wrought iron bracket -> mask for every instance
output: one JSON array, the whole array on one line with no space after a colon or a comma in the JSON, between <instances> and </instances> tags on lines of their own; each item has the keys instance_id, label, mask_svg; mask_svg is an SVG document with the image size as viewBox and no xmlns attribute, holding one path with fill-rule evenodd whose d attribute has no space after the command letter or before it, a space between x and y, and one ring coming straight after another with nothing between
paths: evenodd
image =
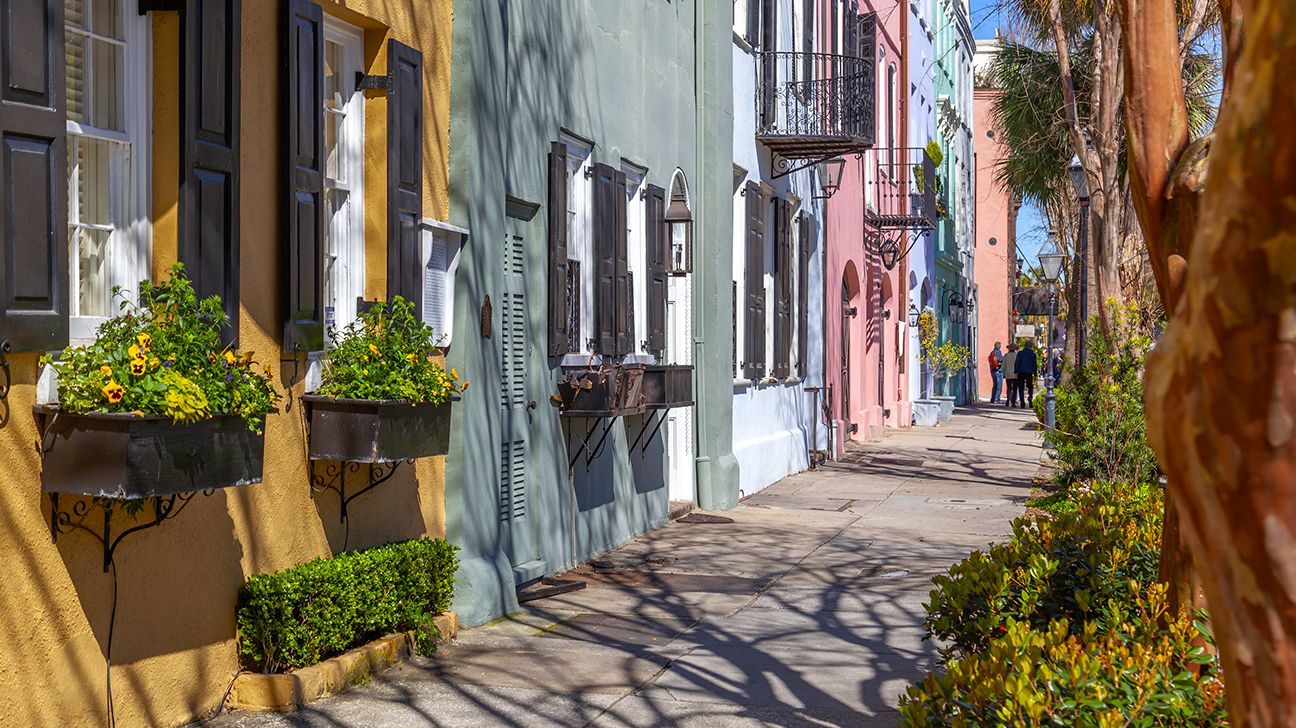
<instances>
[{"instance_id":1,"label":"wrought iron bracket","mask_svg":"<svg viewBox=\"0 0 1296 728\"><path fill-rule=\"evenodd\" d=\"M670 409L668 408L661 410L654 410L653 414L662 413L661 415L656 417L656 423L651 432L640 448L640 454L642 459L645 455L648 448L657 436L667 418L665 413ZM653 418L651 417L645 423L644 428L641 429L639 435L635 440L636 445ZM630 449L632 452L635 446L631 444Z\"/></svg>"},{"instance_id":2,"label":"wrought iron bracket","mask_svg":"<svg viewBox=\"0 0 1296 728\"><path fill-rule=\"evenodd\" d=\"M127 536L161 525L165 521L177 517L199 492L195 491L148 498L152 503L154 514L150 520L126 528L115 535L112 527L114 514L118 510L126 510L127 503L139 503L115 498L75 496L77 499L68 510L60 510L60 493L49 493L51 503L50 530L51 541L56 544L59 534L68 534L79 530L89 534L101 543L103 552L103 571L107 573L113 564L116 549ZM92 519L91 514L96 511L102 512L102 519ZM206 497L214 493L214 488L200 492ZM141 511L145 506L141 503Z\"/></svg>"},{"instance_id":3,"label":"wrought iron bracket","mask_svg":"<svg viewBox=\"0 0 1296 728\"><path fill-rule=\"evenodd\" d=\"M820 156L808 157L784 156L776 152L771 152L771 158L772 174L770 179L777 179L811 167L824 161L838 157L841 153L835 152Z\"/></svg>"},{"instance_id":4,"label":"wrought iron bracket","mask_svg":"<svg viewBox=\"0 0 1296 728\"><path fill-rule=\"evenodd\" d=\"M605 418L591 418L592 424L586 428L585 434L581 439L575 452L569 459L569 471L574 467L582 452L586 452L585 464L587 471L595 459L601 454L616 418L612 417ZM599 422L604 422L601 435L597 443L592 449L588 446L595 432L599 429ZM572 438L569 427L568 445L570 451Z\"/></svg>"},{"instance_id":5,"label":"wrought iron bracket","mask_svg":"<svg viewBox=\"0 0 1296 728\"><path fill-rule=\"evenodd\" d=\"M309 465L311 494L312 499L317 493L328 491L336 492L340 500L340 519L344 524L348 519L348 505L355 499L391 479L402 465L414 463L412 459L383 463L341 462L335 461L323 467L317 464L325 461L311 460ZM363 465L368 465L368 480L359 489L348 492L346 472L357 473Z\"/></svg>"}]
</instances>

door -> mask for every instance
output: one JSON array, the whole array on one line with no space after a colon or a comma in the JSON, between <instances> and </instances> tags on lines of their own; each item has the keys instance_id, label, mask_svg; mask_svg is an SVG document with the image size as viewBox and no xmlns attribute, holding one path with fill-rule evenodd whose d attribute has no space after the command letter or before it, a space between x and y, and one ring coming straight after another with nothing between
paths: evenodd
<instances>
[{"instance_id":1,"label":"door","mask_svg":"<svg viewBox=\"0 0 1296 728\"><path fill-rule=\"evenodd\" d=\"M850 388L851 374L850 370L851 352L851 321L855 310L850 306L851 294L847 282L843 281L841 294L842 314L840 333L841 349L840 379L842 420L845 425L845 431L847 436L854 432L855 428L851 421L851 393Z\"/></svg>"},{"instance_id":2,"label":"door","mask_svg":"<svg viewBox=\"0 0 1296 728\"><path fill-rule=\"evenodd\" d=\"M527 438L530 411L526 376L528 352L527 329L527 310L524 271L525 250L523 237L516 234L506 234L501 258L504 266L499 304L500 320L498 341L501 377L501 427L498 496L501 535L516 575L533 572L531 562L537 561L538 556L530 514L527 463Z\"/></svg>"},{"instance_id":3,"label":"door","mask_svg":"<svg viewBox=\"0 0 1296 728\"><path fill-rule=\"evenodd\" d=\"M666 411L667 465L669 498L673 500L696 501L695 475L694 407L672 409ZM673 364L692 364L692 317L691 276L668 278L666 362Z\"/></svg>"}]
</instances>

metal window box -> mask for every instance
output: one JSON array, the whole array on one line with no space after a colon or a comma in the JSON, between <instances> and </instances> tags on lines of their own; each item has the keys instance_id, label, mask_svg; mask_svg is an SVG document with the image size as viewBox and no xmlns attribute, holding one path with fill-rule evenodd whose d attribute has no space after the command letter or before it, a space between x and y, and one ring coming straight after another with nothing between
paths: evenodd
<instances>
[{"instance_id":1,"label":"metal window box","mask_svg":"<svg viewBox=\"0 0 1296 728\"><path fill-rule=\"evenodd\" d=\"M41 491L125 499L163 496L259 483L263 477L264 435L251 432L242 417L226 415L195 423L177 424L167 417L125 414L74 414L52 406L34 407L42 443Z\"/></svg>"},{"instance_id":2,"label":"metal window box","mask_svg":"<svg viewBox=\"0 0 1296 728\"><path fill-rule=\"evenodd\" d=\"M694 402L693 397L693 365L647 365L644 370L642 390L644 404L647 409L667 409L692 406Z\"/></svg>"},{"instance_id":3,"label":"metal window box","mask_svg":"<svg viewBox=\"0 0 1296 728\"><path fill-rule=\"evenodd\" d=\"M309 394L301 397L309 424L308 441L308 458L314 460L377 463L387 463L447 454L449 447L450 404L412 403L394 400L368 400L340 399Z\"/></svg>"},{"instance_id":4,"label":"metal window box","mask_svg":"<svg viewBox=\"0 0 1296 728\"><path fill-rule=\"evenodd\" d=\"M643 394L644 370L643 365L616 365L597 369L567 369L558 384L558 392L556 396L562 416L599 418L628 416L644 412Z\"/></svg>"}]
</instances>

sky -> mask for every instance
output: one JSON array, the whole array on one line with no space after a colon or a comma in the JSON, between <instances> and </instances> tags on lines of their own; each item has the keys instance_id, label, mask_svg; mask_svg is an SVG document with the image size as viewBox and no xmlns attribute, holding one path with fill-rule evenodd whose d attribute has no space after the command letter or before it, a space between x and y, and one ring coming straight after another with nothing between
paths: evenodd
<instances>
[{"instance_id":1,"label":"sky","mask_svg":"<svg viewBox=\"0 0 1296 728\"><path fill-rule=\"evenodd\" d=\"M1018 218L1017 233L1018 255L1030 265L1037 265L1037 257L1046 240L1047 230L1039 209L1032 202L1023 204ZM971 21L975 38L980 39L991 39L1002 22L998 9L1004 0L970 0ZM978 123L982 120L974 120Z\"/></svg>"}]
</instances>

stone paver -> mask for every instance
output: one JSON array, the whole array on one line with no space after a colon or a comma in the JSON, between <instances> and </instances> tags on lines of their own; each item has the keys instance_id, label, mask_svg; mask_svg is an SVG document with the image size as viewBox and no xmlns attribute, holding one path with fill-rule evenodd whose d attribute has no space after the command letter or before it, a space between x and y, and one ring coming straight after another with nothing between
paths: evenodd
<instances>
[{"instance_id":1,"label":"stone paver","mask_svg":"<svg viewBox=\"0 0 1296 728\"><path fill-rule=\"evenodd\" d=\"M899 695L937 663L937 646L922 639L921 625L931 577L970 552L1009 535L1011 520L1022 512L1039 462L1039 441L1031 414L994 408L961 410L945 427L891 432L881 440L853 447L841 462L784 480L726 513L734 524L671 523L599 559L587 589L532 603L522 613L470 630L431 659L418 658L376 677L371 683L289 715L227 714L213 724L230 728L301 726L894 726Z\"/></svg>"}]
</instances>

